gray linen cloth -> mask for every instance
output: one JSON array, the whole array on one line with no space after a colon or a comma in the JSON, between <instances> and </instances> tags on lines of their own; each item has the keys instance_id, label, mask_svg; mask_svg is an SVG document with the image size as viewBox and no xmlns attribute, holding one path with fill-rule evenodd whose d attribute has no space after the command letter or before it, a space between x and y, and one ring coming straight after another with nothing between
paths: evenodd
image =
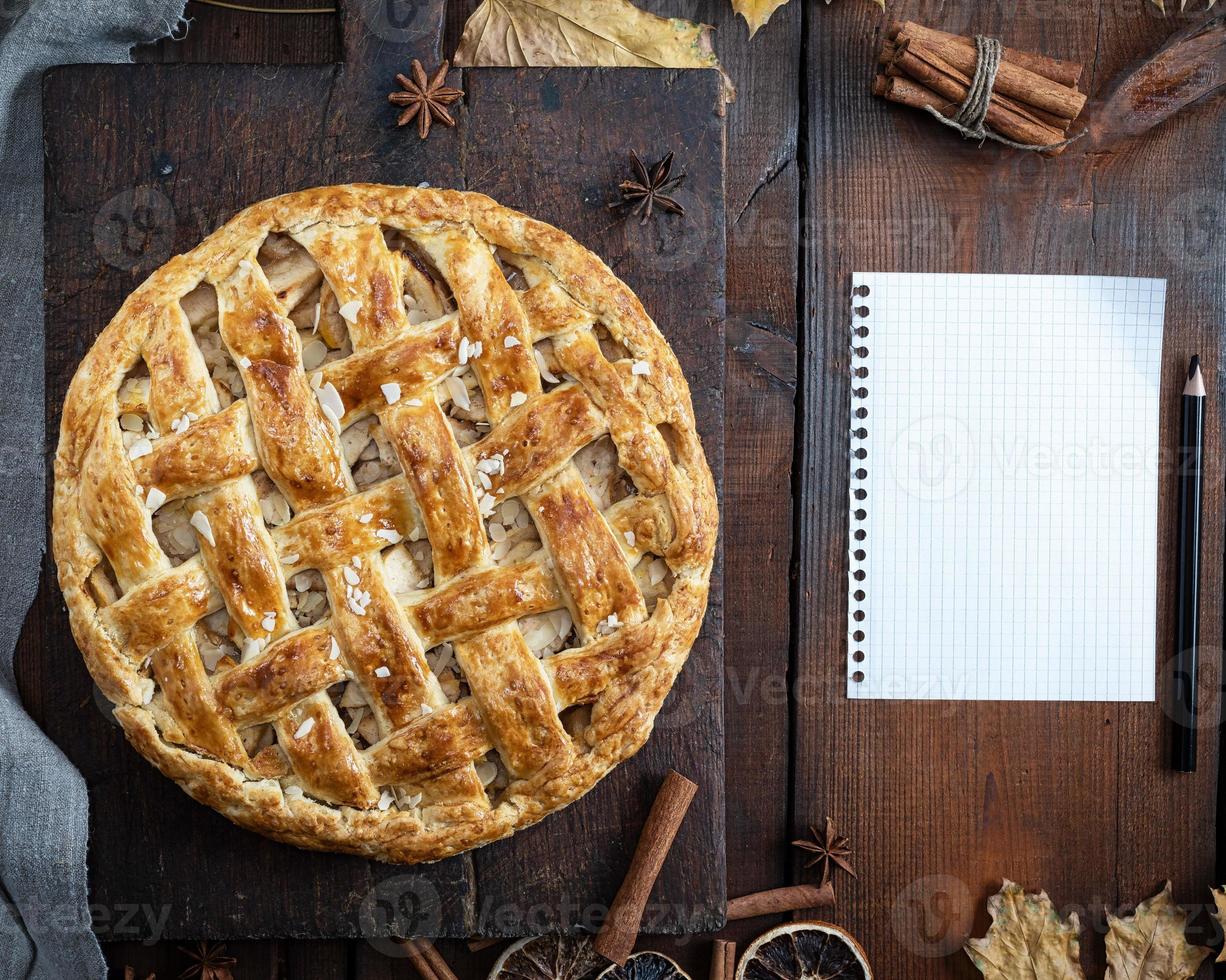
<instances>
[{"instance_id":1,"label":"gray linen cloth","mask_svg":"<svg viewBox=\"0 0 1226 980\"><path fill-rule=\"evenodd\" d=\"M133 44L165 37L180 23L185 0L0 0L0 235L0 390L6 395L0 421L0 557L6 581L0 591L0 979L105 977L106 971L100 948L91 931L86 886L87 797L83 778L24 712L16 690L12 662L15 642L36 589L45 539L42 262L43 174L40 89L42 71L57 64L128 62Z\"/></svg>"}]
</instances>

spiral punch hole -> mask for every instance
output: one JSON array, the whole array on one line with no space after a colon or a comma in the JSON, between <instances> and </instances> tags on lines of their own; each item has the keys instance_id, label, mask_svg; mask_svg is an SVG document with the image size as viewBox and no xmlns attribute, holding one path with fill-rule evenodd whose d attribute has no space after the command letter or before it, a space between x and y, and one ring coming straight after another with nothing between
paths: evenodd
<instances>
[{"instance_id":1,"label":"spiral punch hole","mask_svg":"<svg viewBox=\"0 0 1226 980\"><path fill-rule=\"evenodd\" d=\"M867 551L867 487L869 456L868 410L867 406L870 350L868 342L870 335L869 318L872 310L863 302L870 294L870 288L862 283L852 289L852 317L850 343L851 405L851 426L849 430L849 574L852 581L849 590L848 626L850 666L849 680L858 685L866 679L864 670L867 611L864 607Z\"/></svg>"}]
</instances>

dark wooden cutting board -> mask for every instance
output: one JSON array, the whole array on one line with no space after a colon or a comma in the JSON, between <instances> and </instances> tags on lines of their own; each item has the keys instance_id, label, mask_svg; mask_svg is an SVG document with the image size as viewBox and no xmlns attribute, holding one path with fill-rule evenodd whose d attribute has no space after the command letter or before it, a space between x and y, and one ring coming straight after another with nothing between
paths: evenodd
<instances>
[{"instance_id":1,"label":"dark wooden cutting board","mask_svg":"<svg viewBox=\"0 0 1226 980\"><path fill-rule=\"evenodd\" d=\"M403 22L389 21L384 4L350 4L344 23L345 63L319 66L141 65L64 67L45 76L47 413L49 454L55 450L60 403L77 362L132 288L170 255L185 250L248 202L313 185L361 180L475 189L567 230L596 252L636 291L675 349L690 381L700 430L718 484L723 484L724 134L718 74L711 71L475 69L461 75L467 94L454 130L439 127L422 143L413 127L397 130L385 94L414 55L436 64L442 18L436 3L410 5ZM596 924L617 889L657 786L670 765L698 781L700 789L657 885L644 927L648 932L696 932L715 928L723 921L725 894L721 580L717 565L704 630L646 748L573 806L511 839L431 866L394 867L345 856L299 851L239 829L191 800L128 747L79 659L50 562L16 662L20 687L31 712L87 778L91 802L90 881L96 929L102 939L385 936L406 934L511 935ZM606 209L618 180L628 172L631 148L650 160L676 149L686 215L639 224Z\"/></svg>"}]
</instances>

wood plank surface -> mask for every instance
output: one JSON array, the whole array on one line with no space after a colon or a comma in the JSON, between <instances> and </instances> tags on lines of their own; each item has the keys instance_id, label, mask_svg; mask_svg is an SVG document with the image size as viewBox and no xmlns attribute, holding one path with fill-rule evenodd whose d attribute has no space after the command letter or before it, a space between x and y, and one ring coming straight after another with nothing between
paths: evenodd
<instances>
[{"instance_id":1,"label":"wood plank surface","mask_svg":"<svg viewBox=\"0 0 1226 980\"><path fill-rule=\"evenodd\" d=\"M1199 183L1221 173L1220 117L1210 105L1093 165L1037 160L990 148L978 152L911 111L870 100L866 92L883 16L867 1L785 5L752 42L725 0L653 1L642 6L715 24L717 52L738 86L738 100L728 107L726 461L723 500L726 598L727 872L729 895L813 877L790 858L787 840L829 812L852 834L859 880L838 879L838 905L820 914L858 932L882 977L975 977L977 972L956 948L969 929L980 936L987 925L981 902L1001 873L1049 891L1062 905L1092 911L1090 925L1101 934L1103 907L1123 907L1156 890L1164 873L1177 872L1177 897L1202 904L1202 883L1213 869L1213 803L1203 772L1176 798L1161 765L1160 724L1151 711L1090 706L980 706L848 705L843 695L846 547L847 292L851 267L1001 271L1012 257L1018 270L1190 275L1221 309L1223 202ZM1001 30L1006 42L1088 62L1096 89L1127 59L1142 55L1182 22L1174 15L1163 21L1145 0L982 7L891 2L889 17L912 17L955 30ZM249 15L192 3L189 36L140 53L153 60L311 62L337 58L339 35L327 18ZM396 951L377 941L298 941L230 943L241 964L235 976L393 978L412 974ZM804 315L803 499L798 500L796 652L789 666L793 405L797 311ZM173 976L187 964L174 943L111 942L107 960ZM1175 324L1173 305L1165 363L1175 366L1195 342L1215 368L1222 336L1209 319L1198 319L1196 341ZM641 946L664 949L695 977L705 976L710 937L644 938ZM460 978L484 977L498 948L471 955L461 943L439 943ZM449 0L443 50L450 53L476 0ZM775 919L732 923L719 934L744 944ZM1102 939L1096 935L1083 941L1089 975L1102 975ZM1138 226L1165 193L1164 228ZM1156 237L1169 268L1156 270L1137 249L1152 248ZM795 759L790 765L789 703L795 697ZM961 194L992 196L1003 179L994 203L968 206ZM1163 537L1168 538L1175 514L1164 494ZM1220 591L1221 530L1211 572ZM42 642L32 615L26 645ZM1204 680L1216 709L1217 674Z\"/></svg>"},{"instance_id":2,"label":"wood plank surface","mask_svg":"<svg viewBox=\"0 0 1226 980\"><path fill-rule=\"evenodd\" d=\"M842 880L838 916L861 938L881 976L927 978L977 975L958 949L967 936L987 929L984 901L1006 876L1033 890L1045 887L1059 908L1080 908L1092 932L1082 937L1083 958L1092 976L1103 970L1103 909L1117 912L1155 893L1169 876L1178 900L1204 908L1215 873L1217 738L1203 739L1198 773L1183 776L1165 769L1167 718L1159 704L850 701L845 697L850 276L854 270L1110 274L1166 277L1169 282L1163 369L1161 445L1174 446L1184 369L1191 354L1200 351L1216 390L1226 304L1221 216L1226 200L1220 163L1226 143L1221 101L1194 108L1146 138L1089 156L1077 146L1056 161L962 140L922 114L868 96L869 71L882 37L882 18L869 5L849 3L810 19L807 41L809 190L806 205L801 481L796 675L812 680L811 696L798 698L794 743L795 824L833 813L857 846L859 880ZM926 2L891 2L890 17L934 24L956 32L997 34L1012 46L1086 62L1090 91L1154 47L1177 25L1137 2L961 8ZM1214 462L1207 478L1204 594L1215 597L1202 611L1202 700L1215 720L1222 631L1222 472L1218 415L1206 450ZM1156 668L1161 694L1167 693L1174 594L1175 477L1168 463L1160 474L1159 599ZM1202 911L1194 925L1203 939L1208 923Z\"/></svg>"},{"instance_id":3,"label":"wood plank surface","mask_svg":"<svg viewBox=\"0 0 1226 980\"><path fill-rule=\"evenodd\" d=\"M433 184L480 190L566 228L599 254L635 288L673 342L690 380L701 433L718 483L722 480L723 374L723 120L718 114L719 79L713 72L469 71L462 75L468 94L456 131L439 128L426 143L391 125L386 80L416 52L430 60L443 19L386 25L377 10L351 7L344 40L347 65L267 69L199 65L79 66L48 75L48 410L53 444L56 412L74 365L121 299L148 270L194 242L243 204L296 187L351 180ZM381 954L399 954L382 936L416 933L509 935L587 924L616 891L656 787L669 765L688 773L701 787L656 891L648 929L659 932L702 931L723 922L722 604L717 574L704 630L648 747L564 813L484 851L413 870L294 850L248 834L194 803L129 750L102 710L78 710L93 700L88 677L78 668L58 595L45 595L30 622L18 665L23 693L33 712L91 781L93 901L100 909L152 908L103 937L366 936ZM654 160L676 139L688 215L640 227L607 210L634 148ZM532 141L509 142L501 137L518 126L536 134ZM131 861L132 837L145 841L146 860ZM233 890L200 887L217 880L236 882Z\"/></svg>"}]
</instances>

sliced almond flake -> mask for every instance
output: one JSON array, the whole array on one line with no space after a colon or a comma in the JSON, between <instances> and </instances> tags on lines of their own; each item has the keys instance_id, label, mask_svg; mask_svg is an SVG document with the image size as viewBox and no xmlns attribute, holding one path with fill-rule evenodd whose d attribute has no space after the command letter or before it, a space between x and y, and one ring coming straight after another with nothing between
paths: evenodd
<instances>
[{"instance_id":1,"label":"sliced almond flake","mask_svg":"<svg viewBox=\"0 0 1226 980\"><path fill-rule=\"evenodd\" d=\"M277 615L273 612L267 612L261 622L261 627L266 631L271 632L276 628L277 622Z\"/></svg>"},{"instance_id":2,"label":"sliced almond flake","mask_svg":"<svg viewBox=\"0 0 1226 980\"><path fill-rule=\"evenodd\" d=\"M483 350L483 345L481 341L477 341L471 345L470 352L470 358L474 360L481 357Z\"/></svg>"},{"instance_id":3,"label":"sliced almond flake","mask_svg":"<svg viewBox=\"0 0 1226 980\"><path fill-rule=\"evenodd\" d=\"M329 659L334 661L340 658L341 652L340 648L335 638L336 637L330 637L330 650Z\"/></svg>"},{"instance_id":4,"label":"sliced almond flake","mask_svg":"<svg viewBox=\"0 0 1226 980\"><path fill-rule=\"evenodd\" d=\"M375 531L376 536L392 544L398 543L401 539L401 535L395 529L380 529Z\"/></svg>"},{"instance_id":5,"label":"sliced almond flake","mask_svg":"<svg viewBox=\"0 0 1226 980\"><path fill-rule=\"evenodd\" d=\"M509 402L510 407L513 408L517 407L526 403L527 399L527 395L521 391L516 391L511 394Z\"/></svg>"},{"instance_id":6,"label":"sliced almond flake","mask_svg":"<svg viewBox=\"0 0 1226 980\"><path fill-rule=\"evenodd\" d=\"M222 657L226 655L226 650L220 647L206 649L205 644L200 644L199 650L201 661L210 673L214 672L218 663Z\"/></svg>"},{"instance_id":7,"label":"sliced almond flake","mask_svg":"<svg viewBox=\"0 0 1226 980\"><path fill-rule=\"evenodd\" d=\"M354 734L357 730L362 721L364 715L367 709L364 707L358 707L354 710L352 719L346 729L349 734Z\"/></svg>"},{"instance_id":8,"label":"sliced almond flake","mask_svg":"<svg viewBox=\"0 0 1226 980\"><path fill-rule=\"evenodd\" d=\"M245 369L250 368L252 362L246 355L242 355L237 359L237 363L240 368Z\"/></svg>"},{"instance_id":9,"label":"sliced almond flake","mask_svg":"<svg viewBox=\"0 0 1226 980\"><path fill-rule=\"evenodd\" d=\"M330 381L316 389L316 396L325 413L333 421L339 425L339 421L345 414L345 408L337 390Z\"/></svg>"},{"instance_id":10,"label":"sliced almond flake","mask_svg":"<svg viewBox=\"0 0 1226 980\"><path fill-rule=\"evenodd\" d=\"M207 516L203 511L195 511L190 518L190 523L207 542L211 546L216 546L211 526Z\"/></svg>"},{"instance_id":11,"label":"sliced almond flake","mask_svg":"<svg viewBox=\"0 0 1226 980\"><path fill-rule=\"evenodd\" d=\"M157 487L151 487L148 492L145 503L147 508L152 512L157 511L166 501L166 494Z\"/></svg>"},{"instance_id":12,"label":"sliced almond flake","mask_svg":"<svg viewBox=\"0 0 1226 980\"><path fill-rule=\"evenodd\" d=\"M318 390L323 382L323 375L321 371L316 371L309 375L308 379L310 387L314 390Z\"/></svg>"},{"instance_id":13,"label":"sliced almond flake","mask_svg":"<svg viewBox=\"0 0 1226 980\"><path fill-rule=\"evenodd\" d=\"M258 655L263 649L266 644L265 640L258 638L249 638L244 643L242 655L244 662Z\"/></svg>"},{"instance_id":14,"label":"sliced almond flake","mask_svg":"<svg viewBox=\"0 0 1226 980\"><path fill-rule=\"evenodd\" d=\"M501 524L493 521L489 526L489 535L492 542L501 542L506 540L506 528Z\"/></svg>"},{"instance_id":15,"label":"sliced almond flake","mask_svg":"<svg viewBox=\"0 0 1226 980\"><path fill-rule=\"evenodd\" d=\"M373 513L365 513L358 516L359 523L364 524L369 524L373 519Z\"/></svg>"},{"instance_id":16,"label":"sliced almond flake","mask_svg":"<svg viewBox=\"0 0 1226 980\"><path fill-rule=\"evenodd\" d=\"M378 809L382 811L387 811L395 800L394 796L389 790L384 790L382 793L378 803Z\"/></svg>"},{"instance_id":17,"label":"sliced almond flake","mask_svg":"<svg viewBox=\"0 0 1226 980\"><path fill-rule=\"evenodd\" d=\"M140 416L132 413L125 413L120 416L119 421L120 426L124 431L135 432L143 432L144 424Z\"/></svg>"},{"instance_id":18,"label":"sliced almond flake","mask_svg":"<svg viewBox=\"0 0 1226 980\"><path fill-rule=\"evenodd\" d=\"M311 583L311 579L309 575L305 573L300 573L294 577L293 582L295 590L299 593L303 593L310 590Z\"/></svg>"},{"instance_id":19,"label":"sliced almond flake","mask_svg":"<svg viewBox=\"0 0 1226 980\"><path fill-rule=\"evenodd\" d=\"M322 309L322 301L317 301L315 308L311 332L313 334L317 333L320 321Z\"/></svg>"},{"instance_id":20,"label":"sliced almond flake","mask_svg":"<svg viewBox=\"0 0 1226 980\"><path fill-rule=\"evenodd\" d=\"M355 568L361 568L361 561L360 556L354 555L351 559L351 565Z\"/></svg>"},{"instance_id":21,"label":"sliced almond flake","mask_svg":"<svg viewBox=\"0 0 1226 980\"><path fill-rule=\"evenodd\" d=\"M360 582L360 578L357 572L350 567L346 566L343 570L343 575L347 583L352 586L356 586Z\"/></svg>"},{"instance_id":22,"label":"sliced almond flake","mask_svg":"<svg viewBox=\"0 0 1226 980\"><path fill-rule=\"evenodd\" d=\"M296 565L300 559L300 555L296 552L291 554L283 555L280 560L282 564L290 566Z\"/></svg>"},{"instance_id":23,"label":"sliced almond flake","mask_svg":"<svg viewBox=\"0 0 1226 980\"><path fill-rule=\"evenodd\" d=\"M374 676L381 678L388 678L391 674L390 668L384 665L383 664L374 670Z\"/></svg>"},{"instance_id":24,"label":"sliced almond flake","mask_svg":"<svg viewBox=\"0 0 1226 980\"><path fill-rule=\"evenodd\" d=\"M304 370L312 371L322 365L328 353L328 348L321 340L315 339L306 344L302 350L302 361Z\"/></svg>"},{"instance_id":25,"label":"sliced almond flake","mask_svg":"<svg viewBox=\"0 0 1226 980\"><path fill-rule=\"evenodd\" d=\"M492 488L492 483L489 476L483 471L478 470L477 475L478 479L484 489L488 491Z\"/></svg>"},{"instance_id":26,"label":"sliced almond flake","mask_svg":"<svg viewBox=\"0 0 1226 980\"><path fill-rule=\"evenodd\" d=\"M458 364L463 365L468 363L470 348L470 343L467 337L461 337L458 352Z\"/></svg>"},{"instance_id":27,"label":"sliced almond flake","mask_svg":"<svg viewBox=\"0 0 1226 980\"><path fill-rule=\"evenodd\" d=\"M358 314L362 307L361 301L357 300L352 300L339 307L338 314L344 319L350 323L356 323Z\"/></svg>"},{"instance_id":28,"label":"sliced almond flake","mask_svg":"<svg viewBox=\"0 0 1226 980\"><path fill-rule=\"evenodd\" d=\"M315 725L315 721L314 717L309 717L300 724L294 734L294 739L301 739L307 736L311 731Z\"/></svg>"},{"instance_id":29,"label":"sliced almond flake","mask_svg":"<svg viewBox=\"0 0 1226 980\"><path fill-rule=\"evenodd\" d=\"M365 616L365 610L351 597L347 599L347 605L351 612L358 616Z\"/></svg>"},{"instance_id":30,"label":"sliced almond flake","mask_svg":"<svg viewBox=\"0 0 1226 980\"><path fill-rule=\"evenodd\" d=\"M520 340L516 337L512 335L509 335L504 338L504 348L510 349L517 346L521 346Z\"/></svg>"},{"instance_id":31,"label":"sliced almond flake","mask_svg":"<svg viewBox=\"0 0 1226 980\"><path fill-rule=\"evenodd\" d=\"M667 572L667 565L663 559L656 559L651 564L649 568L649 580L651 585L657 585L665 579Z\"/></svg>"},{"instance_id":32,"label":"sliced almond flake","mask_svg":"<svg viewBox=\"0 0 1226 980\"><path fill-rule=\"evenodd\" d=\"M635 533L631 530L625 530L623 535L628 546L632 549L636 547L636 538Z\"/></svg>"},{"instance_id":33,"label":"sliced almond flake","mask_svg":"<svg viewBox=\"0 0 1226 980\"><path fill-rule=\"evenodd\" d=\"M540 374L545 381L551 383L558 383L560 379L551 373L540 350L534 348L534 355Z\"/></svg>"},{"instance_id":34,"label":"sliced almond flake","mask_svg":"<svg viewBox=\"0 0 1226 980\"><path fill-rule=\"evenodd\" d=\"M382 383L380 387L385 399L389 405L395 404L401 398L401 388L399 384L395 382Z\"/></svg>"},{"instance_id":35,"label":"sliced almond flake","mask_svg":"<svg viewBox=\"0 0 1226 980\"><path fill-rule=\"evenodd\" d=\"M130 460L135 460L148 455L152 452L152 445L149 439L141 437L134 441L129 449L128 454Z\"/></svg>"},{"instance_id":36,"label":"sliced almond flake","mask_svg":"<svg viewBox=\"0 0 1226 980\"><path fill-rule=\"evenodd\" d=\"M423 799L423 793L420 792L406 797L404 802L408 807L413 808L419 807Z\"/></svg>"},{"instance_id":37,"label":"sliced almond flake","mask_svg":"<svg viewBox=\"0 0 1226 980\"><path fill-rule=\"evenodd\" d=\"M433 708L428 704L423 702L420 706L420 712L422 716L428 715L433 712Z\"/></svg>"},{"instance_id":38,"label":"sliced almond flake","mask_svg":"<svg viewBox=\"0 0 1226 980\"><path fill-rule=\"evenodd\" d=\"M406 400L406 405L413 407L421 407L423 403L421 399L416 397Z\"/></svg>"},{"instance_id":39,"label":"sliced almond flake","mask_svg":"<svg viewBox=\"0 0 1226 980\"><path fill-rule=\"evenodd\" d=\"M650 374L650 364L643 360L637 360L632 365L632 374L638 376L644 376Z\"/></svg>"},{"instance_id":40,"label":"sliced almond flake","mask_svg":"<svg viewBox=\"0 0 1226 980\"><path fill-rule=\"evenodd\" d=\"M467 389L462 380L455 375L451 375L446 378L445 384L454 403L461 409L466 411L471 409L471 403Z\"/></svg>"},{"instance_id":41,"label":"sliced almond flake","mask_svg":"<svg viewBox=\"0 0 1226 980\"><path fill-rule=\"evenodd\" d=\"M483 787L487 786L497 777L497 767L493 762L487 761L483 761L475 766L476 774L482 783Z\"/></svg>"}]
</instances>

